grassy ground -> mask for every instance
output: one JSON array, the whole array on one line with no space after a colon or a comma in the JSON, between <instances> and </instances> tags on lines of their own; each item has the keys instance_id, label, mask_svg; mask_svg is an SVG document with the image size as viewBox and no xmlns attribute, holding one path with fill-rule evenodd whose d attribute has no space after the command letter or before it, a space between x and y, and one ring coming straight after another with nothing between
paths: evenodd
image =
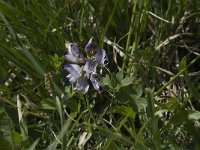
<instances>
[{"instance_id":1,"label":"grassy ground","mask_svg":"<svg viewBox=\"0 0 200 150\"><path fill-rule=\"evenodd\" d=\"M0 105L0 149L53 149L94 149L120 150L127 149L131 150L140 149L200 149L200 42L200 2L195 0L87 0L9 0L0 0ZM67 72L63 70L63 66L68 63L64 58L63 54L67 51L66 43L77 43L83 49L91 37L102 48L106 50L109 59L109 63L104 71L101 80L101 90L97 91L91 88L87 94L79 93L66 81Z\"/></svg>"}]
</instances>

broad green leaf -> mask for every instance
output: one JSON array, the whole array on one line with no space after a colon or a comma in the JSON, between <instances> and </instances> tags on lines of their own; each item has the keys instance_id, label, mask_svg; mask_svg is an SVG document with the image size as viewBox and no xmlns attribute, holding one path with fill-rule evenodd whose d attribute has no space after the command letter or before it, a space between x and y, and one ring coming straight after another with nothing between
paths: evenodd
<instances>
[{"instance_id":1,"label":"broad green leaf","mask_svg":"<svg viewBox=\"0 0 200 150\"><path fill-rule=\"evenodd\" d=\"M20 145L23 141L23 136L19 133L15 131L13 133L13 137L16 144L16 145Z\"/></svg>"},{"instance_id":2,"label":"broad green leaf","mask_svg":"<svg viewBox=\"0 0 200 150\"><path fill-rule=\"evenodd\" d=\"M0 140L2 143L0 144L0 148L2 144L3 148L4 146L9 149L10 149L11 146L12 149L16 149L16 148L13 135L12 132L12 122L9 117L7 113L3 107L0 107L0 136L1 140Z\"/></svg>"},{"instance_id":3,"label":"broad green leaf","mask_svg":"<svg viewBox=\"0 0 200 150\"><path fill-rule=\"evenodd\" d=\"M0 55L3 57L4 57L10 61L14 63L13 64L17 66L25 72L31 76L35 78L41 78L41 74L38 72L37 68L33 67L33 66L29 60L27 60L27 58L22 55L17 49L10 47L9 47L6 45L0 42L0 51L1 51Z\"/></svg>"},{"instance_id":4,"label":"broad green leaf","mask_svg":"<svg viewBox=\"0 0 200 150\"><path fill-rule=\"evenodd\" d=\"M141 86L136 86L138 85L129 84L131 85L125 86L120 88L119 91L116 92L116 99L123 103L131 102L135 101L137 104L137 101L141 96L143 92L143 90Z\"/></svg>"},{"instance_id":5,"label":"broad green leaf","mask_svg":"<svg viewBox=\"0 0 200 150\"><path fill-rule=\"evenodd\" d=\"M168 100L170 101L166 103L166 108L167 106L168 111L173 111L179 104L178 100L176 99L178 98L173 97Z\"/></svg>"},{"instance_id":6,"label":"broad green leaf","mask_svg":"<svg viewBox=\"0 0 200 150\"><path fill-rule=\"evenodd\" d=\"M198 111L193 111L195 112L191 112L188 116L188 119L193 120L198 120L196 121L200 120L200 112Z\"/></svg>"},{"instance_id":7,"label":"broad green leaf","mask_svg":"<svg viewBox=\"0 0 200 150\"><path fill-rule=\"evenodd\" d=\"M137 104L137 105L139 109L146 109L147 105L148 107L148 102L146 98L144 98L140 97L139 99L134 102Z\"/></svg>"},{"instance_id":8,"label":"broad green leaf","mask_svg":"<svg viewBox=\"0 0 200 150\"><path fill-rule=\"evenodd\" d=\"M169 99L167 103L166 102L158 103L159 102L155 103L160 107L169 111L173 111L174 110L178 107L179 103L178 99L176 97L173 97L169 98Z\"/></svg>"},{"instance_id":9,"label":"broad green leaf","mask_svg":"<svg viewBox=\"0 0 200 150\"><path fill-rule=\"evenodd\" d=\"M109 143L109 145L104 149L107 150L121 150L121 147L118 146L115 142L116 141L113 141Z\"/></svg>"},{"instance_id":10,"label":"broad green leaf","mask_svg":"<svg viewBox=\"0 0 200 150\"><path fill-rule=\"evenodd\" d=\"M185 122L186 120L187 122L188 115L187 111L184 109L183 108L179 108L179 109L170 119L168 123L163 129L165 131L169 129L171 125L180 126L184 124Z\"/></svg>"},{"instance_id":11,"label":"broad green leaf","mask_svg":"<svg viewBox=\"0 0 200 150\"><path fill-rule=\"evenodd\" d=\"M122 103L126 103L130 102L135 101L138 99L137 94L138 96L135 86L131 85L128 85L130 86L123 87L119 89L120 90L116 92L116 96L115 94L117 100Z\"/></svg>"},{"instance_id":12,"label":"broad green leaf","mask_svg":"<svg viewBox=\"0 0 200 150\"><path fill-rule=\"evenodd\" d=\"M111 80L108 74L106 74L106 76L101 79L100 83L101 85L106 87L107 85L111 90L113 87L113 85Z\"/></svg>"},{"instance_id":13,"label":"broad green leaf","mask_svg":"<svg viewBox=\"0 0 200 150\"><path fill-rule=\"evenodd\" d=\"M132 84L133 79L131 78L125 77L127 78L124 78L121 82L122 87L123 86L127 86L131 84Z\"/></svg>"},{"instance_id":14,"label":"broad green leaf","mask_svg":"<svg viewBox=\"0 0 200 150\"><path fill-rule=\"evenodd\" d=\"M7 140L2 137L0 137L0 149L3 150L12 150L13 149L11 145ZM1 133L0 136L2 136Z\"/></svg>"},{"instance_id":15,"label":"broad green leaf","mask_svg":"<svg viewBox=\"0 0 200 150\"><path fill-rule=\"evenodd\" d=\"M2 66L0 66L0 85L4 84L4 83L7 78L8 74L7 68L5 68ZM1 61L0 63L2 64Z\"/></svg>"},{"instance_id":16,"label":"broad green leaf","mask_svg":"<svg viewBox=\"0 0 200 150\"><path fill-rule=\"evenodd\" d=\"M39 141L39 137L38 139L33 142L33 144L26 150L35 150L37 145Z\"/></svg>"},{"instance_id":17,"label":"broad green leaf","mask_svg":"<svg viewBox=\"0 0 200 150\"><path fill-rule=\"evenodd\" d=\"M41 103L42 109L50 110L54 110L55 109L55 105L53 101L50 99L45 99L47 100L43 100L39 103Z\"/></svg>"}]
</instances>

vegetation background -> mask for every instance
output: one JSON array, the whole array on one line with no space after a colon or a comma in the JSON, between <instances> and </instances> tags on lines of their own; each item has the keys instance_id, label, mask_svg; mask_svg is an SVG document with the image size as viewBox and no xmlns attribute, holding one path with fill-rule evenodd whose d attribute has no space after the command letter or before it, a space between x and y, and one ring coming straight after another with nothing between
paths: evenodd
<instances>
[{"instance_id":1,"label":"vegetation background","mask_svg":"<svg viewBox=\"0 0 200 150\"><path fill-rule=\"evenodd\" d=\"M200 0L194 0L0 0L0 149L4 150L15 149L51 149L92 149L122 150L126 149L133 150L158 149L200 149L200 48ZM101 48L106 50L109 60L107 67L101 80L102 89L98 92L92 89L85 95L73 90L71 85L66 80L67 72L63 71L63 65L67 63L62 54L67 51L66 43L76 43L83 48L92 36Z\"/></svg>"}]
</instances>

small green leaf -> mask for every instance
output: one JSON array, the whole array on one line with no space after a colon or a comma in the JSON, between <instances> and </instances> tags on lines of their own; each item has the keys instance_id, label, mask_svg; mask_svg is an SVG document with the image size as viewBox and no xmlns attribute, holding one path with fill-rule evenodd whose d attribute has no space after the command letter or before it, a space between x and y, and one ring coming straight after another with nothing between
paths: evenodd
<instances>
[{"instance_id":1,"label":"small green leaf","mask_svg":"<svg viewBox=\"0 0 200 150\"><path fill-rule=\"evenodd\" d=\"M123 72L121 70L119 73L118 71L116 75L115 76L117 81L120 82L123 80Z\"/></svg>"},{"instance_id":2,"label":"small green leaf","mask_svg":"<svg viewBox=\"0 0 200 150\"><path fill-rule=\"evenodd\" d=\"M137 87L136 88L137 96L138 98L142 96L143 92L142 86L140 85Z\"/></svg>"},{"instance_id":3,"label":"small green leaf","mask_svg":"<svg viewBox=\"0 0 200 150\"><path fill-rule=\"evenodd\" d=\"M55 109L55 105L54 105L53 101L48 100L44 100L40 102L42 107L42 109L50 110L54 110Z\"/></svg>"},{"instance_id":4,"label":"small green leaf","mask_svg":"<svg viewBox=\"0 0 200 150\"><path fill-rule=\"evenodd\" d=\"M123 115L131 117L133 119L135 119L136 112L134 111L133 110L131 107L125 106L117 106L115 107L111 110L113 114L114 113L119 113Z\"/></svg>"},{"instance_id":5,"label":"small green leaf","mask_svg":"<svg viewBox=\"0 0 200 150\"><path fill-rule=\"evenodd\" d=\"M186 57L183 57L182 61L181 59L181 64L183 68L186 67L187 63L187 61Z\"/></svg>"},{"instance_id":6,"label":"small green leaf","mask_svg":"<svg viewBox=\"0 0 200 150\"><path fill-rule=\"evenodd\" d=\"M112 74L112 77L111 78L114 86L117 91L121 86L121 83L123 79L123 72L117 72L116 74Z\"/></svg>"}]
</instances>

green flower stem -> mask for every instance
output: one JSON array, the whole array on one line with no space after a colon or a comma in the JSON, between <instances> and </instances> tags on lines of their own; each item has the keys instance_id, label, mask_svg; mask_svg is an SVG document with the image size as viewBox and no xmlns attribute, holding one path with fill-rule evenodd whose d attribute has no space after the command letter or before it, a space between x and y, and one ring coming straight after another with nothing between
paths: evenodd
<instances>
[{"instance_id":1,"label":"green flower stem","mask_svg":"<svg viewBox=\"0 0 200 150\"><path fill-rule=\"evenodd\" d=\"M177 78L182 74L192 65L200 58L200 55L197 56L197 57L193 59L190 63L177 74L173 77L172 77L170 81L169 81L162 87L156 92L155 91L154 96L157 96L158 95L169 85Z\"/></svg>"},{"instance_id":2,"label":"green flower stem","mask_svg":"<svg viewBox=\"0 0 200 150\"><path fill-rule=\"evenodd\" d=\"M135 16L136 4L138 3L135 3L132 10L132 14L131 21L129 29L128 34L126 45L126 50L125 50L127 53L130 43L130 41L133 30L133 27ZM124 58L124 61L122 66L122 70L124 71L126 62L127 60L127 54Z\"/></svg>"},{"instance_id":3,"label":"green flower stem","mask_svg":"<svg viewBox=\"0 0 200 150\"><path fill-rule=\"evenodd\" d=\"M96 120L93 114L92 110L90 106L89 100L87 95L86 94L85 98L87 106L87 108L89 111L90 115L96 125Z\"/></svg>"}]
</instances>

